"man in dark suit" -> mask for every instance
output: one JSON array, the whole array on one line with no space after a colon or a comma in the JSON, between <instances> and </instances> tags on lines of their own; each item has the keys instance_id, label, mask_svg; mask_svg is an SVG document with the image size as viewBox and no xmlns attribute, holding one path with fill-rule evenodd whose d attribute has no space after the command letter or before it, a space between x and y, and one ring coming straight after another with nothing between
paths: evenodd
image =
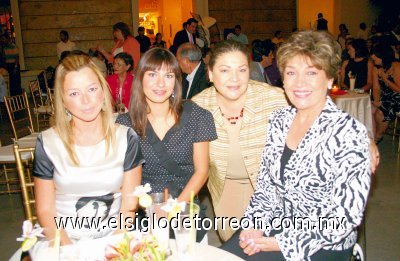
<instances>
[{"instance_id":1,"label":"man in dark suit","mask_svg":"<svg viewBox=\"0 0 400 261\"><path fill-rule=\"evenodd\" d=\"M174 38L173 44L170 48L170 51L176 54L176 52L179 46L184 43L188 42L194 44L196 44L196 37L195 35L198 22L197 20L193 18L189 18L186 23L184 29L176 33L175 37Z\"/></svg>"},{"instance_id":2,"label":"man in dark suit","mask_svg":"<svg viewBox=\"0 0 400 261\"><path fill-rule=\"evenodd\" d=\"M142 54L146 52L150 48L151 44L149 37L148 38L145 34L145 28L143 27L139 27L138 30L138 36L135 37L135 39L139 42L140 46L140 53ZM138 61L135 61L135 63L138 63Z\"/></svg>"},{"instance_id":3,"label":"man in dark suit","mask_svg":"<svg viewBox=\"0 0 400 261\"><path fill-rule=\"evenodd\" d=\"M208 79L206 70L206 66L202 60L202 54L200 49L197 45L189 43L184 43L179 46L177 53L177 59L180 67L183 73L182 88L182 99L190 99L194 96L202 91L208 87Z\"/></svg>"}]
</instances>

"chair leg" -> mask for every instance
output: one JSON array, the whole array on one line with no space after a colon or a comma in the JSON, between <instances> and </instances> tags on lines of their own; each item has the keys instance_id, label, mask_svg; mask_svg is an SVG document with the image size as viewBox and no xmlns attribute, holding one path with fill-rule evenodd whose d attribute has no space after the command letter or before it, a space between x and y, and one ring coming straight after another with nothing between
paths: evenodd
<instances>
[{"instance_id":1,"label":"chair leg","mask_svg":"<svg viewBox=\"0 0 400 261\"><path fill-rule=\"evenodd\" d=\"M3 167L5 179L7 190L7 192L10 196L11 192L10 181L8 177L7 168L5 163L3 166Z\"/></svg>"},{"instance_id":2,"label":"chair leg","mask_svg":"<svg viewBox=\"0 0 400 261\"><path fill-rule=\"evenodd\" d=\"M40 132L39 117L39 114L37 113L36 112L36 116L37 128L38 132Z\"/></svg>"}]
</instances>

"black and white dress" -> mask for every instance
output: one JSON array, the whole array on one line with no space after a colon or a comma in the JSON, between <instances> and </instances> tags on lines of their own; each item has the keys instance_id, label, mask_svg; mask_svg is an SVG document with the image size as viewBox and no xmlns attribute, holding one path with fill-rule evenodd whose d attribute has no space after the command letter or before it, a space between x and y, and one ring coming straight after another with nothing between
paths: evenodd
<instances>
[{"instance_id":1,"label":"black and white dress","mask_svg":"<svg viewBox=\"0 0 400 261\"><path fill-rule=\"evenodd\" d=\"M34 177L47 180L53 180L55 187L55 205L57 217L67 218L84 222L82 227L76 227L70 222L66 222L65 230L72 241L77 241L85 238L92 239L103 237L112 233L112 229L106 225L111 217L118 217L121 204L121 188L123 184L124 172L131 170L144 162L140 148L138 136L132 129L125 126L116 125L115 146L110 146L109 153L106 153L106 141L104 140L92 146L82 146L74 145L74 149L79 161L79 166L75 166L69 157L66 149L56 131L52 128L42 132L37 139L33 172ZM89 225L82 220L86 218L93 218L101 224L96 228Z\"/></svg>"},{"instance_id":2,"label":"black and white dress","mask_svg":"<svg viewBox=\"0 0 400 261\"><path fill-rule=\"evenodd\" d=\"M306 260L320 250L345 250L351 248L357 240L357 226L361 223L370 187L371 177L369 150L369 141L365 127L347 114L338 109L329 97L321 113L296 149L290 156L284 168L281 177L281 159L286 143L287 135L296 113L296 109L292 107L286 107L275 112L269 123L268 129L267 144L263 153L261 166L256 190L244 216L252 221L255 216L260 218L269 225L274 218L307 218L318 223L319 218L339 218L342 225L337 229L294 229L293 226L281 229L276 235L271 226L264 230L265 237L273 234L278 243L283 255L286 260Z\"/></svg>"}]
</instances>

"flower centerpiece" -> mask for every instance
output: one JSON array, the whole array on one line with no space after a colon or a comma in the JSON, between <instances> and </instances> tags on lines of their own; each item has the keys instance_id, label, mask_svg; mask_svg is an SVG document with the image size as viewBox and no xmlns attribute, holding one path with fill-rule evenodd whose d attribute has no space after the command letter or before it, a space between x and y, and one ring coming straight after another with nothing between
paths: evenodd
<instances>
[{"instance_id":1,"label":"flower centerpiece","mask_svg":"<svg viewBox=\"0 0 400 261\"><path fill-rule=\"evenodd\" d=\"M128 235L125 231L122 241L115 245L111 245L107 246L105 256L106 260L115 261L143 261L147 260L154 261L164 261L170 255L170 251L167 251L161 248L154 236L148 234L144 235L139 232L134 232Z\"/></svg>"}]
</instances>

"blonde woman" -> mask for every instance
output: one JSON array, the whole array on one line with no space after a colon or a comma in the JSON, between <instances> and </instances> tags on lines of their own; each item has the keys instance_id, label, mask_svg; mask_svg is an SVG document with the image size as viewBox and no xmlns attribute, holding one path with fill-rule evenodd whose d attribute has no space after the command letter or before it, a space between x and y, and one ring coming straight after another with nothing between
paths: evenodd
<instances>
[{"instance_id":1,"label":"blonde woman","mask_svg":"<svg viewBox=\"0 0 400 261\"><path fill-rule=\"evenodd\" d=\"M87 55L70 55L65 58L57 68L55 85L55 122L53 127L41 133L37 140L33 173L35 186L36 210L39 223L43 227L47 241L52 241L55 235L56 227L55 219L70 217L76 218L85 217L95 218L101 222L99 227L91 227L86 223L81 229L73 229L69 224L61 229L61 245L71 244L83 238L98 238L106 236L112 233L112 229L106 226L109 219L114 219L119 222L118 218L120 213L125 217L134 217L137 202L135 198L130 196L135 186L140 185L143 159L139 145L138 137L132 129L121 125L116 125L113 121L111 99L107 84L101 73ZM38 248L44 244L37 244Z\"/></svg>"}]
</instances>

